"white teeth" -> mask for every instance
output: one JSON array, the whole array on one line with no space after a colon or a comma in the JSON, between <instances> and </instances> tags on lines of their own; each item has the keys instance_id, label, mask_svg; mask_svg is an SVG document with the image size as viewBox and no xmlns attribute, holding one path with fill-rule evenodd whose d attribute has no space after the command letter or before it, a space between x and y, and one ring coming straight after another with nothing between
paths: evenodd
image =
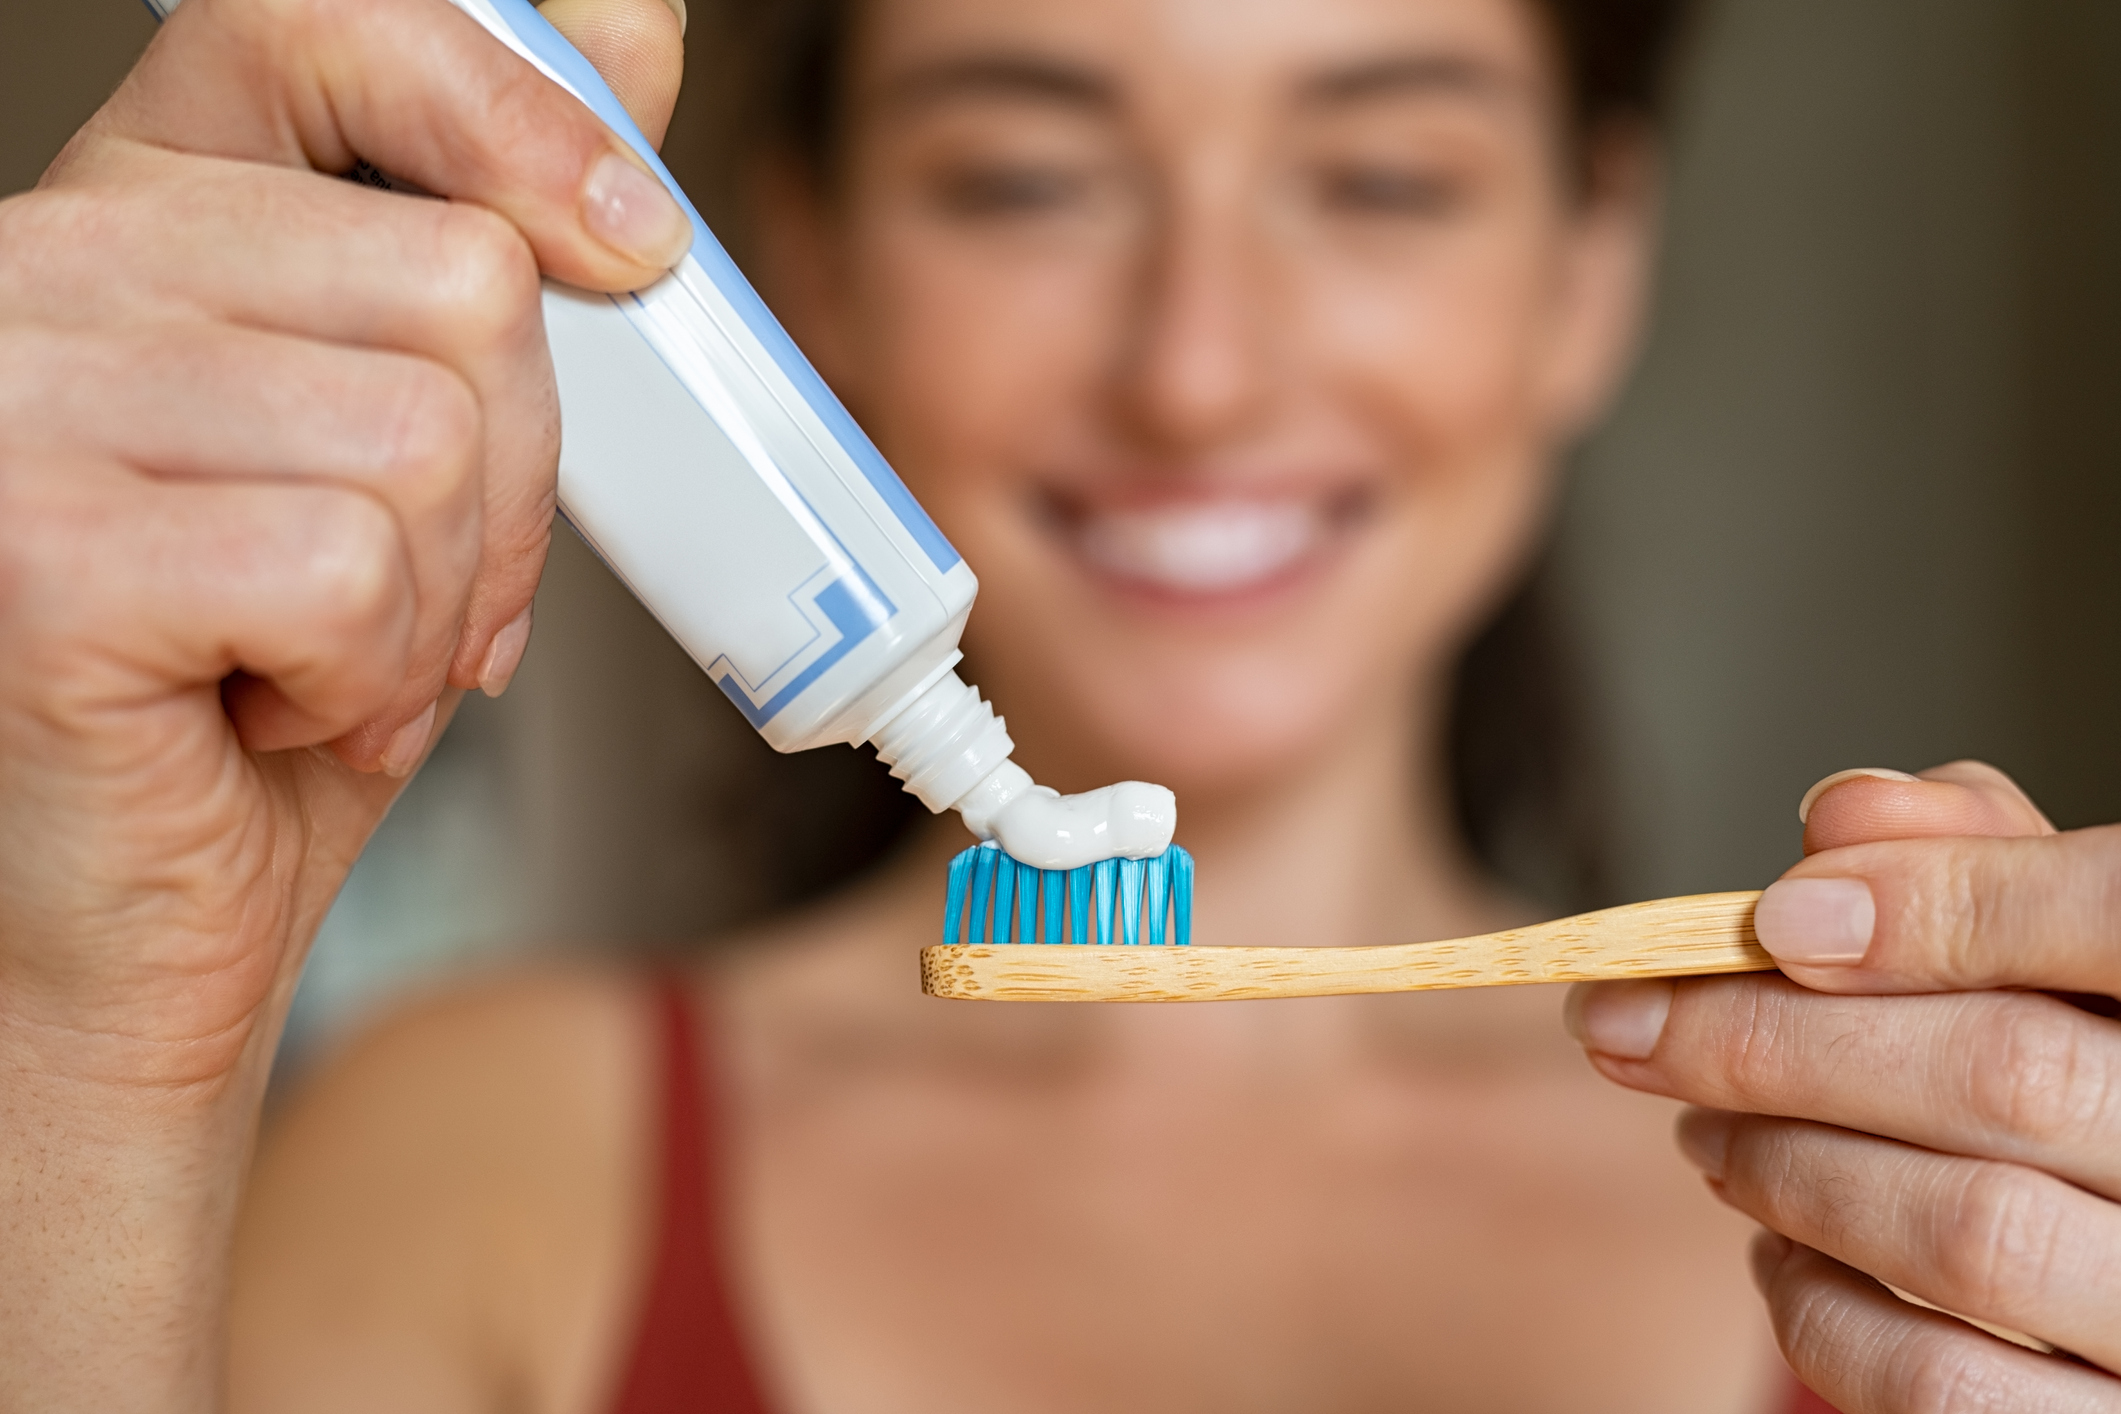
<instances>
[{"instance_id":1,"label":"white teeth","mask_svg":"<svg viewBox=\"0 0 2121 1414\"><path fill-rule=\"evenodd\" d=\"M1310 553L1326 531L1320 513L1308 502L1234 500L1092 514L1080 529L1082 551L1092 563L1126 578L1185 592L1226 592L1270 579Z\"/></svg>"}]
</instances>

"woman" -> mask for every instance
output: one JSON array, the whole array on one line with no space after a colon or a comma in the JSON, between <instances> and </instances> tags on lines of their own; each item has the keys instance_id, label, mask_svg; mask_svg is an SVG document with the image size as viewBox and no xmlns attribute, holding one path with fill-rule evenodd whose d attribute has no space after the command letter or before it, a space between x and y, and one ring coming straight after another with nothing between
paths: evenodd
<instances>
[{"instance_id":1,"label":"woman","mask_svg":"<svg viewBox=\"0 0 2121 1414\"><path fill-rule=\"evenodd\" d=\"M230 1394L237 1408L650 1409L666 1382L787 1409L1763 1409L1786 1400L1735 1255L1741 1229L1662 1152L1666 1111L1586 1075L1538 991L1189 1009L957 1009L912 995L910 951L933 936L950 831L928 830L876 874L661 995L626 977L539 978L430 1009L379 1032L301 1099L262 1156L226 1275L245 1145L298 956L354 851L433 735L446 685L502 689L521 651L550 497L551 417L531 273L622 289L675 258L683 234L608 138L440 6L192 0L36 197L7 209L6 655L0 927L9 1128L0 1389L28 1407L204 1407L212 1398L223 1280L235 1288ZM1557 451L1593 418L1626 361L1650 237L1649 34L1611 52L1585 6L1510 0L1349 0L1198 6L1179 0L878 0L804 46L758 187L762 284L984 579L968 649L1039 776L1067 789L1132 774L1172 784L1201 867L1203 940L1340 944L1474 932L1526 916L1460 839L1442 749L1462 648L1511 592L1537 544ZM1846 1409L2113 1407L2121 1392L2101 1276L2118 1261L2107 1023L2057 1000L2002 992L1886 999L1813 994L1777 977L1587 992L1571 1023L1611 1079L1703 1102L1682 1137L1722 1197L1807 1245L1763 1244L1757 1263L1797 1370ZM1845 780L1810 804L1809 859L1763 906L1761 934L1821 994L2037 986L2102 991L2102 834L2027 842L2045 823L2005 782L1963 767L1930 780ZM610 3L556 13L657 128L671 93L671 12ZM1820 1252L2080 1350L2092 1368L2022 1353L1896 1300ZM359 155L455 200L424 204L312 177ZM115 373L152 417L92 417ZM1971 1076L1960 1057L1984 1044L2018 1048ZM2013 1054L2059 1078L2017 1087ZM2023 914L2036 950L1994 931Z\"/></svg>"}]
</instances>

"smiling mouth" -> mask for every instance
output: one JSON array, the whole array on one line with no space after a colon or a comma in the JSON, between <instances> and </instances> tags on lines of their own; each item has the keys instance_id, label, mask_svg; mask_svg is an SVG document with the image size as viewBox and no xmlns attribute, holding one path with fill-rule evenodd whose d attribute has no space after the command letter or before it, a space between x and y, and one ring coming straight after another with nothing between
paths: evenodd
<instances>
[{"instance_id":1,"label":"smiling mouth","mask_svg":"<svg viewBox=\"0 0 2121 1414\"><path fill-rule=\"evenodd\" d=\"M1372 498L1360 490L1341 494L1192 498L1121 507L1055 506L1054 524L1085 564L1105 577L1162 594L1192 598L1232 596L1260 590L1287 581L1316 563L1366 517Z\"/></svg>"}]
</instances>

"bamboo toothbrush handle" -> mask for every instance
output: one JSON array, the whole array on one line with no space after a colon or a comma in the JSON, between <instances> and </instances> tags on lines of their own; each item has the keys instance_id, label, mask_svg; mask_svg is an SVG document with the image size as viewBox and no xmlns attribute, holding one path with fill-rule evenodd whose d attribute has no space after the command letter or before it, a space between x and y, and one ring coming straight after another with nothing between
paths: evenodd
<instances>
[{"instance_id":1,"label":"bamboo toothbrush handle","mask_svg":"<svg viewBox=\"0 0 2121 1414\"><path fill-rule=\"evenodd\" d=\"M1197 1001L1373 993L1581 980L1700 975L1770 970L1776 965L1754 936L1752 917L1758 891L1688 896L1633 904L1503 932L1447 941L1356 948L1046 945L940 945L922 950L922 991L942 998L1015 1001Z\"/></svg>"}]
</instances>

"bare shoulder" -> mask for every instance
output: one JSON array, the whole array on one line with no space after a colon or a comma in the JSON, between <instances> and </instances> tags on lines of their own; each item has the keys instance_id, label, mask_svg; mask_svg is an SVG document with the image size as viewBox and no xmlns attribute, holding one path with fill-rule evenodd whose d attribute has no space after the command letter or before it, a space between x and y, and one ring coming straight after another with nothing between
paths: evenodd
<instances>
[{"instance_id":1,"label":"bare shoulder","mask_svg":"<svg viewBox=\"0 0 2121 1414\"><path fill-rule=\"evenodd\" d=\"M413 1002L366 1029L310 1074L266 1129L238 1242L232 1392L235 1409L479 1411L504 1404L557 1413L596 1409L608 1384L645 1248L652 1103L645 989L637 974L555 969L491 979Z\"/></svg>"}]
</instances>

